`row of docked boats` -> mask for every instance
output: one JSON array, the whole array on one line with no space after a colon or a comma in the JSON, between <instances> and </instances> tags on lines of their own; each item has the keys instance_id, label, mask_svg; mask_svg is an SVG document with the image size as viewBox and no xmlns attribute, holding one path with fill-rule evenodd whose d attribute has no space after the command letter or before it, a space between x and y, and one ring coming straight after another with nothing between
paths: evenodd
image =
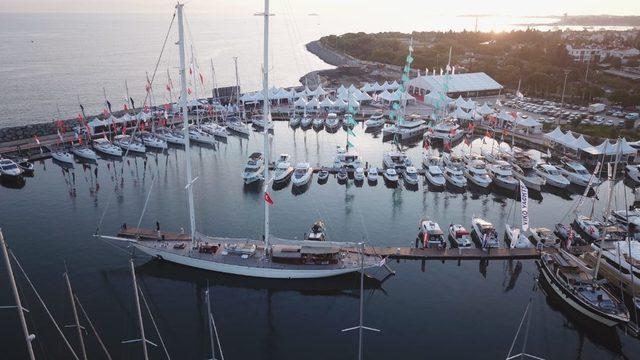
<instances>
[{"instance_id":1,"label":"row of docked boats","mask_svg":"<svg viewBox=\"0 0 640 360\"><path fill-rule=\"evenodd\" d=\"M18 159L0 158L0 177L7 179L16 179L21 177L24 175L29 175L33 174L34 170L34 164L24 159Z\"/></svg>"},{"instance_id":2,"label":"row of docked boats","mask_svg":"<svg viewBox=\"0 0 640 360\"><path fill-rule=\"evenodd\" d=\"M345 127L353 127L354 122L352 114L345 114L342 119L335 113L329 113L324 116L317 116L313 117L305 115L301 116L293 115L289 120L289 125L293 128L301 127L303 129L307 129L312 127L317 130L324 128L330 131L336 130L342 126Z\"/></svg>"}]
</instances>

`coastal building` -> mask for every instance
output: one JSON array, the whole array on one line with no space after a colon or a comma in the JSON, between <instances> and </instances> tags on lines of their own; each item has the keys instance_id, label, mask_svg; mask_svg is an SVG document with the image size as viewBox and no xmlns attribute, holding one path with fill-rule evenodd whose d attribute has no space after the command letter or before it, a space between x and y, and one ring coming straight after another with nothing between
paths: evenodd
<instances>
[{"instance_id":1,"label":"coastal building","mask_svg":"<svg viewBox=\"0 0 640 360\"><path fill-rule=\"evenodd\" d=\"M623 59L640 55L640 50L628 47L619 47L609 48L602 46L589 45L581 47L574 47L571 45L566 45L567 53L577 62L585 62L594 60L597 61L601 61L608 57L615 57Z\"/></svg>"},{"instance_id":2,"label":"coastal building","mask_svg":"<svg viewBox=\"0 0 640 360\"><path fill-rule=\"evenodd\" d=\"M414 78L409 81L409 92L415 95L419 98L422 98L429 93L433 92L444 93L450 98L456 98L460 96L467 97L475 97L496 95L500 93L503 88L503 86L497 82L484 72L479 72L475 73L448 74L440 75L424 75Z\"/></svg>"}]
</instances>

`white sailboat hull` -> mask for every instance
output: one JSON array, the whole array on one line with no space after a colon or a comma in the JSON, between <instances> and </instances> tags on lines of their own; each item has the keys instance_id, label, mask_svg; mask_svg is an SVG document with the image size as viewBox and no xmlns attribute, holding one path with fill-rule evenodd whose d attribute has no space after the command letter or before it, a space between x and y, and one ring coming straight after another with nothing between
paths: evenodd
<instances>
[{"instance_id":1,"label":"white sailboat hull","mask_svg":"<svg viewBox=\"0 0 640 360\"><path fill-rule=\"evenodd\" d=\"M200 259L175 253L158 248L149 247L142 244L133 242L133 246L147 255L178 264L195 268L229 274L260 278L281 279L306 279L331 277L359 271L361 269L357 266L331 269L311 269L307 270L295 269L280 269L264 267L244 266Z\"/></svg>"}]
</instances>

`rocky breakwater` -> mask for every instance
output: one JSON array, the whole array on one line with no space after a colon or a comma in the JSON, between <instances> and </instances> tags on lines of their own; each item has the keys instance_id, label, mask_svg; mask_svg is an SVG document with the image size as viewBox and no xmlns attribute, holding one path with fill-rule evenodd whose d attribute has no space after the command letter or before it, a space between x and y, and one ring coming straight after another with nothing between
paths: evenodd
<instances>
[{"instance_id":1,"label":"rocky breakwater","mask_svg":"<svg viewBox=\"0 0 640 360\"><path fill-rule=\"evenodd\" d=\"M36 136L40 137L55 134L57 133L58 128L55 122L51 121L41 123L1 128L0 129L0 143L4 143L26 139ZM63 121L65 129L69 130L78 125L78 119L68 119Z\"/></svg>"}]
</instances>

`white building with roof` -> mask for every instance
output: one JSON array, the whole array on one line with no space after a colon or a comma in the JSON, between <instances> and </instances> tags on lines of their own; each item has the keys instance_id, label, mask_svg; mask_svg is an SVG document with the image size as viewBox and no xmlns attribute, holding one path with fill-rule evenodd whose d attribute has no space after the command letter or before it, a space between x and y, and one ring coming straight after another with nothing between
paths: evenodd
<instances>
[{"instance_id":1,"label":"white building with roof","mask_svg":"<svg viewBox=\"0 0 640 360\"><path fill-rule=\"evenodd\" d=\"M482 71L475 73L448 74L440 75L424 75L414 78L409 81L409 92L421 95L425 95L431 92L447 93L445 94L453 99L461 96L467 97L472 96L476 97L499 94L504 87Z\"/></svg>"}]
</instances>

